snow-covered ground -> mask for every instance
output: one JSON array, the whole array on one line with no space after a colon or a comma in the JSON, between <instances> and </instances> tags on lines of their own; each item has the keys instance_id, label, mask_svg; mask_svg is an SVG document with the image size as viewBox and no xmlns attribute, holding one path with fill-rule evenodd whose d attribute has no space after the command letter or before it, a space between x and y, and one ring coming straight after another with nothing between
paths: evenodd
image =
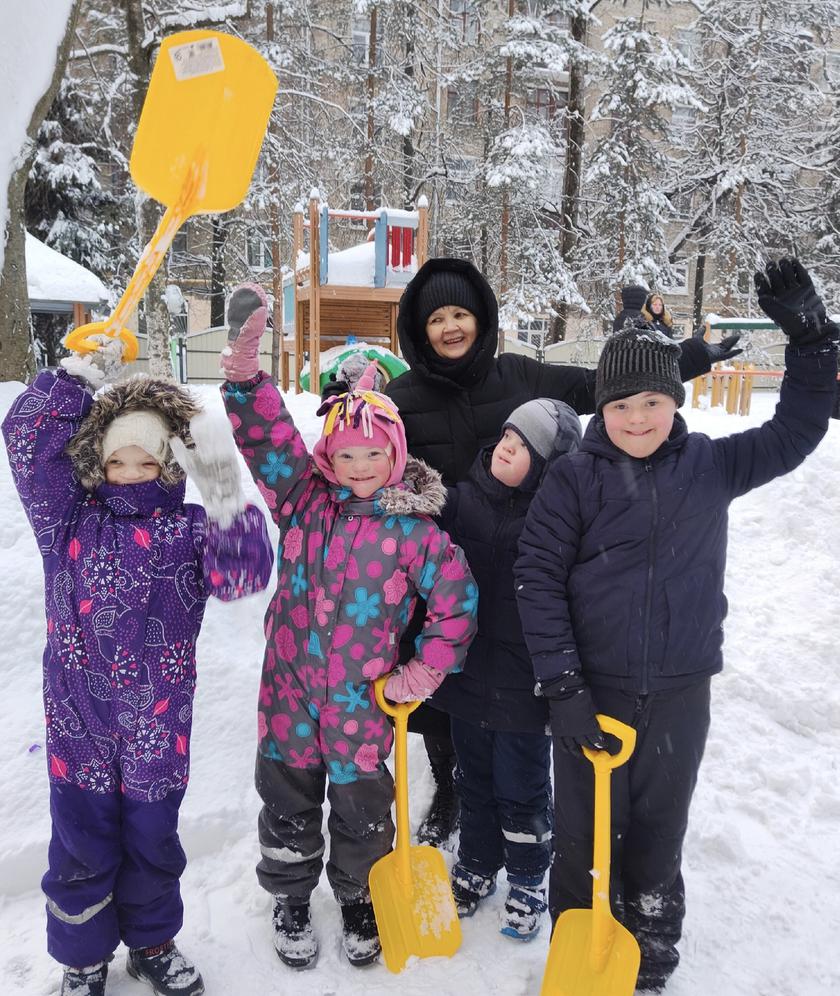
<instances>
[{"instance_id":1,"label":"snow-covered ground","mask_svg":"<svg viewBox=\"0 0 840 996\"><path fill-rule=\"evenodd\" d=\"M834 422L818 452L793 474L735 502L731 514L726 669L714 682L712 727L684 854L689 908L682 945L683 963L667 990L669 996L824 996L840 992L840 967L835 948L840 920L840 694L837 670L840 609L840 423ZM187 918L179 942L201 965L209 996L237 996L304 991L314 995L522 996L538 993L548 944L547 929L532 944L520 944L497 933L503 888L463 928L463 946L455 958L415 961L397 978L380 965L360 971L350 968L339 952L339 911L324 883L314 895L314 915L323 950L316 969L300 976L281 965L272 949L269 899L255 880L257 798L251 782L256 735L255 704L262 651L261 620L267 595L231 605L210 603L199 645L199 675L191 782L182 811L182 835L190 861L183 882ZM6 460L0 458L0 605L5 633L0 641L2 810L0 814L0 992L36 996L57 992L60 971L45 952L43 900L37 885L45 865L49 828L39 673L44 634L42 578L36 547L13 489ZM776 396L760 394L748 419L685 408L690 427L716 436L755 425L770 415ZM431 798L432 785L419 737L409 738L413 827ZM313 395L289 396L290 405L311 444L319 431ZM110 970L108 993L118 996L149 991L127 977L121 956ZM21 385L1 384L0 413L4 413ZM199 389L210 404L221 404L214 388ZM249 478L248 493L259 500Z\"/></svg>"}]
</instances>

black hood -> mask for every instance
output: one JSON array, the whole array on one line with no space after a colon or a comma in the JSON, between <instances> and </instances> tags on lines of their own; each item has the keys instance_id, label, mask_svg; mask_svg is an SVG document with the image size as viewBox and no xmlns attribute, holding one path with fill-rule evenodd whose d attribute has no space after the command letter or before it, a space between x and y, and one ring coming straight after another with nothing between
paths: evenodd
<instances>
[{"instance_id":1,"label":"black hood","mask_svg":"<svg viewBox=\"0 0 840 996\"><path fill-rule=\"evenodd\" d=\"M445 361L437 365L435 370L430 369L424 346L427 342L425 327L417 322L417 302L419 293L432 274L440 272L458 272L474 286L484 305L484 314L479 317L478 337L473 348L473 356L466 373L459 373L458 382L460 386L468 387L482 380L491 366L498 343L498 304L494 293L486 279L471 262L460 258L438 257L427 260L407 286L400 301L397 326L401 351L412 370L439 383L450 383L442 371L445 367Z\"/></svg>"}]
</instances>

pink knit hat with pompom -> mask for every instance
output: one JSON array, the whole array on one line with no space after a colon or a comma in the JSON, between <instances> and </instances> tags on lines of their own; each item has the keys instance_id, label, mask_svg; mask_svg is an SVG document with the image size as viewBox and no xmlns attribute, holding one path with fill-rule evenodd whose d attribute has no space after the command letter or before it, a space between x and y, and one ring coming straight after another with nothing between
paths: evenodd
<instances>
[{"instance_id":1,"label":"pink knit hat with pompom","mask_svg":"<svg viewBox=\"0 0 840 996\"><path fill-rule=\"evenodd\" d=\"M318 410L318 415L326 415L323 433L313 449L313 459L324 477L333 484L338 483L332 465L332 456L337 450L349 447L360 446L387 448L390 443L391 474L383 486L388 487L401 482L405 470L407 451L404 426L394 403L384 395L373 390L374 380L377 370L375 362L370 362L353 391L328 398Z\"/></svg>"}]
</instances>

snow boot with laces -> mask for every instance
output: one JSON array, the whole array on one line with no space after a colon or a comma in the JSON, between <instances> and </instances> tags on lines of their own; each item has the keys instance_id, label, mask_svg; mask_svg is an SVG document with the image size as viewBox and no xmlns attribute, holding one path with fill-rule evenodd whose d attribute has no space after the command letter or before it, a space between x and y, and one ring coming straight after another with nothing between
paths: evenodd
<instances>
[{"instance_id":1,"label":"snow boot with laces","mask_svg":"<svg viewBox=\"0 0 840 996\"><path fill-rule=\"evenodd\" d=\"M540 928L540 919L547 909L546 890L542 885L535 886L515 885L511 884L502 915L501 933L519 940L529 941L536 937Z\"/></svg>"},{"instance_id":2,"label":"snow boot with laces","mask_svg":"<svg viewBox=\"0 0 840 996\"><path fill-rule=\"evenodd\" d=\"M496 891L495 876L485 876L468 870L459 862L453 866L451 877L451 885L458 918L467 918L473 916L480 902Z\"/></svg>"},{"instance_id":3,"label":"snow boot with laces","mask_svg":"<svg viewBox=\"0 0 840 996\"><path fill-rule=\"evenodd\" d=\"M351 965L361 967L369 965L377 960L381 951L381 945L372 905L370 900L341 906L343 925L343 949Z\"/></svg>"},{"instance_id":4,"label":"snow boot with laces","mask_svg":"<svg viewBox=\"0 0 840 996\"><path fill-rule=\"evenodd\" d=\"M114 956L110 956L107 960L90 966L79 968L65 967L59 996L105 996L105 987L108 971L108 965Z\"/></svg>"},{"instance_id":5,"label":"snow boot with laces","mask_svg":"<svg viewBox=\"0 0 840 996\"><path fill-rule=\"evenodd\" d=\"M445 755L438 757L430 757L431 770L436 786L430 809L417 831L418 842L437 847L444 846L459 825L460 803L455 788L454 777L455 755Z\"/></svg>"},{"instance_id":6,"label":"snow boot with laces","mask_svg":"<svg viewBox=\"0 0 840 996\"><path fill-rule=\"evenodd\" d=\"M273 914L274 936L274 946L281 961L292 969L303 970L314 967L318 956L318 944L311 922L311 911L309 901L294 902L291 897L276 894Z\"/></svg>"},{"instance_id":7,"label":"snow boot with laces","mask_svg":"<svg viewBox=\"0 0 840 996\"><path fill-rule=\"evenodd\" d=\"M182 955L174 941L170 940L164 944L146 948L129 950L126 966L128 974L140 981L146 982L158 996L201 996L205 991L202 978L194 964Z\"/></svg>"}]
</instances>

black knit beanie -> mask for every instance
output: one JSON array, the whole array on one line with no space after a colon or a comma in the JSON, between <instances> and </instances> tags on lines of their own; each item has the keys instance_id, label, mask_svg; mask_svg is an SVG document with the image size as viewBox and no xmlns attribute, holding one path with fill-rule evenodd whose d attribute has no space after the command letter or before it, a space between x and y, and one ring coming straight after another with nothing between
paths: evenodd
<instances>
[{"instance_id":1,"label":"black knit beanie","mask_svg":"<svg viewBox=\"0 0 840 996\"><path fill-rule=\"evenodd\" d=\"M415 323L418 330L424 331L429 317L436 309L445 306L461 307L471 312L476 317L480 330L485 324L485 318L481 295L477 287L464 274L453 271L438 271L432 273L419 290L415 305Z\"/></svg>"},{"instance_id":2,"label":"black knit beanie","mask_svg":"<svg viewBox=\"0 0 840 996\"><path fill-rule=\"evenodd\" d=\"M598 415L606 403L643 392L659 392L674 398L679 408L685 401L685 393L679 369L680 346L646 322L638 323L614 334L607 340L600 357L596 375L595 399Z\"/></svg>"}]
</instances>

